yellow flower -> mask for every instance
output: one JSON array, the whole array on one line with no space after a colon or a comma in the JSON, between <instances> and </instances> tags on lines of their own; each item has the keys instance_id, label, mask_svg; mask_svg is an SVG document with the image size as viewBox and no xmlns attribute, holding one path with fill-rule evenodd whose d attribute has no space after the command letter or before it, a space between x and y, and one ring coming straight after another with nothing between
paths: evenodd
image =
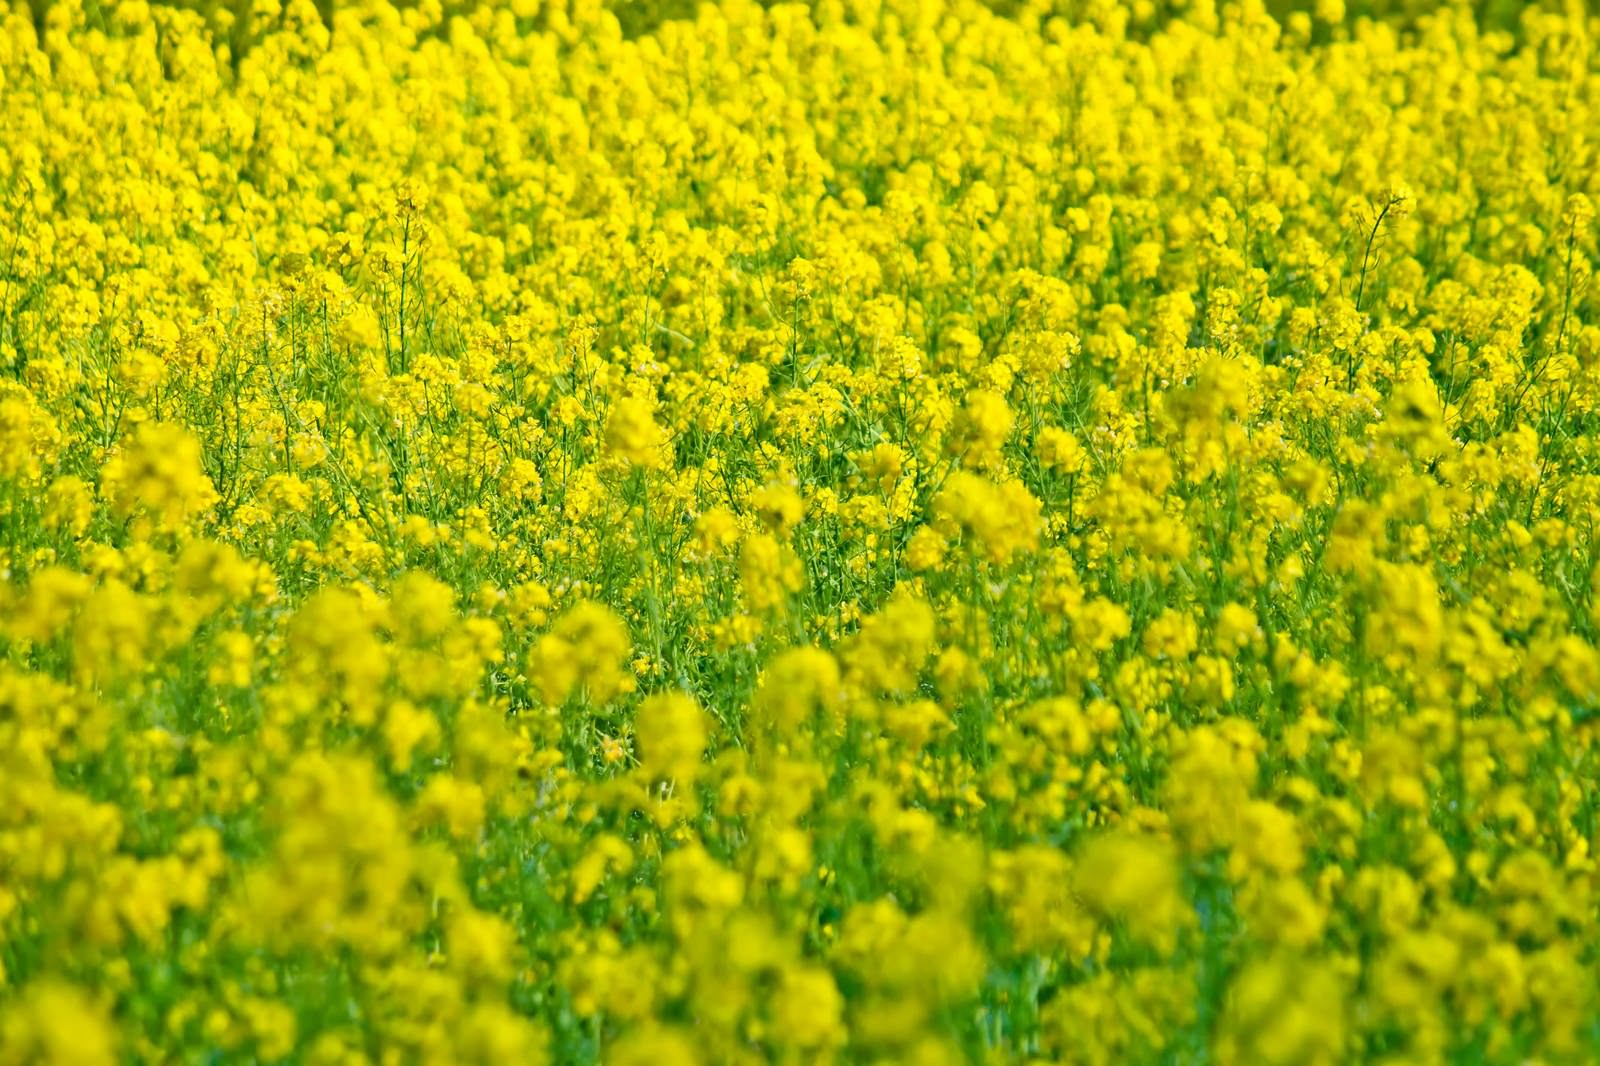
<instances>
[{"instance_id":1,"label":"yellow flower","mask_svg":"<svg viewBox=\"0 0 1600 1066\"><path fill-rule=\"evenodd\" d=\"M635 718L634 731L639 747L641 769L649 776L675 780L680 787L689 787L708 741L708 726L705 713L691 697L680 693L667 693L649 697L640 707Z\"/></svg>"},{"instance_id":2,"label":"yellow flower","mask_svg":"<svg viewBox=\"0 0 1600 1066\"><path fill-rule=\"evenodd\" d=\"M753 533L744 538L739 557L739 571L744 598L750 609L758 613L772 611L782 606L790 594L800 589L804 578L799 561L787 547L767 533Z\"/></svg>"},{"instance_id":3,"label":"yellow flower","mask_svg":"<svg viewBox=\"0 0 1600 1066\"><path fill-rule=\"evenodd\" d=\"M134 431L125 447L108 461L101 474L101 487L110 500L113 511L121 517L142 516L152 521L158 531L173 532L183 529L188 522L210 510L219 496L204 469L199 442L181 426L150 422Z\"/></svg>"},{"instance_id":4,"label":"yellow flower","mask_svg":"<svg viewBox=\"0 0 1600 1066\"><path fill-rule=\"evenodd\" d=\"M531 650L529 668L547 704L561 704L580 686L592 703L603 704L633 684L624 667L630 644L626 628L614 612L602 605L587 601L576 604L563 614Z\"/></svg>"},{"instance_id":5,"label":"yellow flower","mask_svg":"<svg viewBox=\"0 0 1600 1066\"><path fill-rule=\"evenodd\" d=\"M664 464L663 447L666 440L665 435L654 419L653 405L646 396L631 394L621 398L612 405L605 424L605 441L608 452L620 458L631 466L653 470Z\"/></svg>"},{"instance_id":6,"label":"yellow flower","mask_svg":"<svg viewBox=\"0 0 1600 1066\"><path fill-rule=\"evenodd\" d=\"M1249 963L1231 982L1226 999L1226 1011L1213 1049L1220 1062L1297 1063L1331 1063L1345 1060L1345 993L1337 973L1328 964L1281 953Z\"/></svg>"},{"instance_id":7,"label":"yellow flower","mask_svg":"<svg viewBox=\"0 0 1600 1066\"><path fill-rule=\"evenodd\" d=\"M8 1062L37 1063L41 1066L97 1066L119 1062L118 1039L107 1012L80 988L51 978L45 978L24 986L19 999L0 1017L0 1058Z\"/></svg>"},{"instance_id":8,"label":"yellow flower","mask_svg":"<svg viewBox=\"0 0 1600 1066\"><path fill-rule=\"evenodd\" d=\"M1131 935L1164 953L1172 951L1181 932L1193 923L1194 912L1182 892L1175 849L1162 840L1130 833L1118 832L1094 837L1080 849L1073 871L1073 886L1079 898L1104 916L1124 923Z\"/></svg>"},{"instance_id":9,"label":"yellow flower","mask_svg":"<svg viewBox=\"0 0 1600 1066\"><path fill-rule=\"evenodd\" d=\"M1011 481L996 485L977 475L958 470L950 476L934 503L934 510L939 519L973 539L995 563L1003 565L1020 552L1032 551L1037 545L1041 510L1039 501L1019 482Z\"/></svg>"}]
</instances>

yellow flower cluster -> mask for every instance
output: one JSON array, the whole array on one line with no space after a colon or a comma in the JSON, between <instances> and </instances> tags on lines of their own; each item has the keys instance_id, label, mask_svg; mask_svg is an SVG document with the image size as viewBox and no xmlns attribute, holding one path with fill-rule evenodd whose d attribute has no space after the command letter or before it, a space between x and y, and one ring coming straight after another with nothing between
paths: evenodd
<instances>
[{"instance_id":1,"label":"yellow flower cluster","mask_svg":"<svg viewBox=\"0 0 1600 1066\"><path fill-rule=\"evenodd\" d=\"M1580 1062L1600 1058L1600 297L1594 202L1600 194L1600 21L1576 0L1521 5L1163 0L817 0L812 4L264 0L231 4L11 0L0 35L0 1063L1093 1063Z\"/></svg>"}]
</instances>

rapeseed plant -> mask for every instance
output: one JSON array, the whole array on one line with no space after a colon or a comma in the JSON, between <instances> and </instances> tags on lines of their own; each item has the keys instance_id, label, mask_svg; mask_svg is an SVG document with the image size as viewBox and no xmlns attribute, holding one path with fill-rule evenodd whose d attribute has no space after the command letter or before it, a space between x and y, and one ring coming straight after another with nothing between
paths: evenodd
<instances>
[{"instance_id":1,"label":"rapeseed plant","mask_svg":"<svg viewBox=\"0 0 1600 1066\"><path fill-rule=\"evenodd\" d=\"M1600 645L1600 323L1596 300L1600 22L1583 5L907 0L437 3L12 2L0 33L0 1063L1583 1062L1600 1056Z\"/></svg>"}]
</instances>

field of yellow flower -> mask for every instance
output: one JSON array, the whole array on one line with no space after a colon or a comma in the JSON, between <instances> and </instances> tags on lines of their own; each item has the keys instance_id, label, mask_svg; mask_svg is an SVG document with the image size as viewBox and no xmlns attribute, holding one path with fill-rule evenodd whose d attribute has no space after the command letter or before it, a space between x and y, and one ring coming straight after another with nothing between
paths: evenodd
<instances>
[{"instance_id":1,"label":"field of yellow flower","mask_svg":"<svg viewBox=\"0 0 1600 1066\"><path fill-rule=\"evenodd\" d=\"M1600 195L1600 20L1582 5L1269 4L1259 0L818 0L813 5L545 0L176 5L8 0L0 20L0 1063L568 1064L1595 1062L1600 1046L1600 297L1594 202Z\"/></svg>"}]
</instances>

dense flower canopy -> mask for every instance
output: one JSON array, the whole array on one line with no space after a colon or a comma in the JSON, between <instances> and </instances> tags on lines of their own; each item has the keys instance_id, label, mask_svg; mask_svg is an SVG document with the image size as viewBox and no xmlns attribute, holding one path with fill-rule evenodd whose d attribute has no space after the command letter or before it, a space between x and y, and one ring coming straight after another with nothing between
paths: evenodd
<instances>
[{"instance_id":1,"label":"dense flower canopy","mask_svg":"<svg viewBox=\"0 0 1600 1066\"><path fill-rule=\"evenodd\" d=\"M1494 17L1471 6L1117 2L1106 0L836 0L672 6L545 0L458 5L256 0L252 8L15 1L0 23L0 1063L727 1063L1589 1061L1600 1055L1600 650L1600 317L1594 199L1600 196L1600 21L1574 2Z\"/></svg>"}]
</instances>

